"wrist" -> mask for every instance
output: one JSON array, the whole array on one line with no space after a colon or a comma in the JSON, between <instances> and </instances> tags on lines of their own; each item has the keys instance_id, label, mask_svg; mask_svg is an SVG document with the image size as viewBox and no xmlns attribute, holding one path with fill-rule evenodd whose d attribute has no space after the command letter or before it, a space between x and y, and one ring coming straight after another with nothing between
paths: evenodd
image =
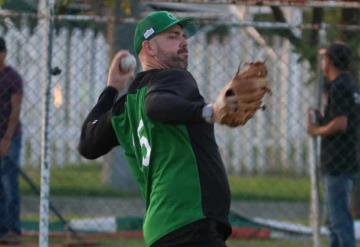
<instances>
[{"instance_id":1,"label":"wrist","mask_svg":"<svg viewBox=\"0 0 360 247\"><path fill-rule=\"evenodd\" d=\"M316 136L321 136L325 133L322 132L324 132L324 128L321 126L316 126L315 131Z\"/></svg>"},{"instance_id":2,"label":"wrist","mask_svg":"<svg viewBox=\"0 0 360 247\"><path fill-rule=\"evenodd\" d=\"M313 136L315 136L316 137L321 136L322 132L322 130L320 126L314 125L313 128Z\"/></svg>"},{"instance_id":3,"label":"wrist","mask_svg":"<svg viewBox=\"0 0 360 247\"><path fill-rule=\"evenodd\" d=\"M119 92L120 90L121 92L122 86L121 85L108 81L107 83L107 87L114 89Z\"/></svg>"},{"instance_id":4,"label":"wrist","mask_svg":"<svg viewBox=\"0 0 360 247\"><path fill-rule=\"evenodd\" d=\"M212 123L214 122L213 119L213 113L214 113L212 104L208 104L204 106L202 110L202 116L204 120L208 123Z\"/></svg>"},{"instance_id":5,"label":"wrist","mask_svg":"<svg viewBox=\"0 0 360 247\"><path fill-rule=\"evenodd\" d=\"M111 85L107 85L106 89L107 91L111 91L112 93L116 93L116 94L120 92L118 90L115 86Z\"/></svg>"}]
</instances>

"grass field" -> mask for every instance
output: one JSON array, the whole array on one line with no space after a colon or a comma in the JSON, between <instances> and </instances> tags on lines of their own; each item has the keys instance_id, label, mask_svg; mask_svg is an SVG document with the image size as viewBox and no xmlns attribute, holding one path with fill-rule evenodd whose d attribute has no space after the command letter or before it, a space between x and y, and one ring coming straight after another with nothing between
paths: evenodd
<instances>
[{"instance_id":1,"label":"grass field","mask_svg":"<svg viewBox=\"0 0 360 247\"><path fill-rule=\"evenodd\" d=\"M230 247L311 247L313 242L309 241L296 241L276 240L231 240L227 241L227 246ZM116 240L116 242L103 242L104 246L108 246L135 247L144 247L145 245L141 241L137 240L123 240L119 239L121 240ZM323 240L322 247L328 246L326 240Z\"/></svg>"},{"instance_id":2,"label":"grass field","mask_svg":"<svg viewBox=\"0 0 360 247\"><path fill-rule=\"evenodd\" d=\"M233 199L244 200L259 200L282 201L308 201L309 197L310 185L309 178L305 177L284 176L275 175L271 176L258 176L244 177L230 176L229 179ZM124 191L113 189L103 183L101 179L102 169L100 165L94 164L88 165L68 166L64 168L52 168L51 173L51 195L76 196L84 195L89 196L113 197L124 196L137 196ZM40 170L32 168L24 169L26 173L35 183L39 188L40 174ZM34 193L25 181L21 178L20 183L22 194L27 195Z\"/></svg>"},{"instance_id":3,"label":"grass field","mask_svg":"<svg viewBox=\"0 0 360 247\"><path fill-rule=\"evenodd\" d=\"M238 200L285 201L308 201L310 188L309 178L280 175L273 175L271 176L256 176L242 177L230 176L229 181L231 186L232 198ZM102 170L101 166L94 164L88 165L70 166L63 168L52 168L51 173L51 195L76 197L81 196L107 197L136 196L139 195L127 193L128 192L113 189L103 183L101 178ZM313 246L310 240L299 241L273 240L255 240L248 239L244 240L228 240L228 247L294 247ZM142 239L106 238L100 238L95 241L101 246L141 247L145 246ZM40 174L39 169L24 169L26 173L35 183L39 188ZM22 178L20 181L21 190L23 195L34 195L35 193ZM69 246L68 240L59 238L50 238L51 246ZM36 238L29 238L24 241L32 244L37 242Z\"/></svg>"},{"instance_id":4,"label":"grass field","mask_svg":"<svg viewBox=\"0 0 360 247\"><path fill-rule=\"evenodd\" d=\"M84 245L84 243L91 243L95 245L90 246L112 247L146 247L142 239L135 239L113 238L102 238L87 240L84 242L76 240L72 240L65 238L54 237L49 239L50 243L49 246L57 247L58 246L89 246L91 245ZM227 246L230 247L309 247L313 246L311 240L304 240L302 241L298 240L294 241L284 240L259 240L249 239L237 240L232 239L227 241ZM22 245L27 246L37 246L38 239L35 237L27 237L22 239ZM322 247L328 246L327 240L322 238ZM358 243L356 247L360 247L360 243Z\"/></svg>"}]
</instances>

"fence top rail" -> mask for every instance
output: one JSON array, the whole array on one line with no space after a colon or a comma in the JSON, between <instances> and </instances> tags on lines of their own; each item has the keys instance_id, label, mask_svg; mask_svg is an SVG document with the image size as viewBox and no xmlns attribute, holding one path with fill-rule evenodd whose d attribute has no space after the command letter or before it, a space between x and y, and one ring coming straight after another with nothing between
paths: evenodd
<instances>
[{"instance_id":1,"label":"fence top rail","mask_svg":"<svg viewBox=\"0 0 360 247\"><path fill-rule=\"evenodd\" d=\"M217 5L218 4L231 4L251 6L278 6L299 7L311 7L334 8L360 8L360 2L356 0L346 0L348 1L334 0L169 0L165 1L149 0L143 0L143 2L148 3L154 4L169 3L197 4Z\"/></svg>"},{"instance_id":2,"label":"fence top rail","mask_svg":"<svg viewBox=\"0 0 360 247\"><path fill-rule=\"evenodd\" d=\"M241 27L253 27L263 29L285 29L316 30L324 29L325 30L335 28L339 30L358 31L360 30L360 25L329 24L325 23L319 24L304 23L296 24L292 24L281 22L259 21L238 21L234 18L229 18L229 12L185 12L172 12L179 17L186 16L195 18L200 25L225 25ZM142 18L142 16L134 17L99 16L97 15L54 15L52 19L57 20L80 21L91 21L99 23L105 23L109 21L112 21L120 23L135 23ZM0 9L0 17L6 18L9 17L20 17L35 18L39 19L46 17L35 13L25 13L3 10ZM145 15L149 12L144 12L143 15Z\"/></svg>"},{"instance_id":3,"label":"fence top rail","mask_svg":"<svg viewBox=\"0 0 360 247\"><path fill-rule=\"evenodd\" d=\"M286 23L278 22L263 22L255 21L257 22L249 21L241 21L241 23L231 22L225 22L220 24L225 25L229 25L241 27L253 27L263 29L291 29L312 30L317 30L324 29L322 30L335 29L351 31L359 31L360 29L360 25L354 25L332 24L328 24L324 23L320 24L301 24L295 25Z\"/></svg>"},{"instance_id":4,"label":"fence top rail","mask_svg":"<svg viewBox=\"0 0 360 247\"><path fill-rule=\"evenodd\" d=\"M52 16L54 20L59 20L80 21L91 21L103 23L109 21L118 21L124 23L134 23L137 19L141 19L140 18L128 17L119 17L111 16L89 15L58 15L56 14ZM24 17L41 19L43 18L47 18L47 16L43 14L32 13L28 13L12 11L0 9L0 17Z\"/></svg>"}]
</instances>

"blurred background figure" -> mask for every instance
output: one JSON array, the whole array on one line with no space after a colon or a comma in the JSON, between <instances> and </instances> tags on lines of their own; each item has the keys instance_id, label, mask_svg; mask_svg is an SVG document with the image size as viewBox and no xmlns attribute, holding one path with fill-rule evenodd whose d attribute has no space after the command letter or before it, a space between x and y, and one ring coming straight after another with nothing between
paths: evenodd
<instances>
[{"instance_id":1,"label":"blurred background figure","mask_svg":"<svg viewBox=\"0 0 360 247\"><path fill-rule=\"evenodd\" d=\"M18 174L21 145L21 136L20 113L23 91L23 85L22 78L15 69L7 65L5 61L7 52L5 40L0 36L0 173L1 177L0 184L0 243L6 243L15 244L21 241L19 237L21 233L20 222L20 202L19 193Z\"/></svg>"},{"instance_id":2,"label":"blurred background figure","mask_svg":"<svg viewBox=\"0 0 360 247\"><path fill-rule=\"evenodd\" d=\"M356 151L357 143L357 131L360 97L358 86L353 76L349 71L349 67L351 62L351 50L345 43L335 42L328 47L324 52L322 59L321 66L325 76L329 80L326 85L324 100L324 116L317 117L319 121L314 121L313 115L320 116L314 111L309 109L308 124L308 134L314 137L321 136L321 172L323 176L326 213L326 223L330 231L330 247L355 247L354 225L350 209L350 200L356 174L358 174L359 168Z\"/></svg>"}]
</instances>

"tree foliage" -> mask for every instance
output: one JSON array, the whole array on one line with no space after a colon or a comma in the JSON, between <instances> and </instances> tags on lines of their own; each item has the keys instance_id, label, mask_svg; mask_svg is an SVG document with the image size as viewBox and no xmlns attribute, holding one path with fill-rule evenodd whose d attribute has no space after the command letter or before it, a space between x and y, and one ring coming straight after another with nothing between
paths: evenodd
<instances>
[{"instance_id":1,"label":"tree foliage","mask_svg":"<svg viewBox=\"0 0 360 247\"><path fill-rule=\"evenodd\" d=\"M312 29L302 29L300 36L296 36L291 29L275 29L271 31L266 31L259 29L259 32L270 37L276 35L288 39L294 48L294 51L300 55L300 61L304 60L308 61L312 70L315 71L317 67L318 51L320 47L328 44L334 41L344 41L351 47L354 52L354 58L355 60L354 65L359 60L358 55L360 36L359 31L350 31L346 29L351 25L356 25L360 27L360 23L359 18L360 14L360 10L356 9L333 9L313 8L309 10L304 8L303 12L303 23L308 24L312 24ZM271 16L266 16L267 20L283 23L287 23L284 13L280 7L271 7L272 12ZM332 28L326 28L326 43L320 45L319 29L320 31L321 24L327 24ZM259 19L265 18L260 16Z\"/></svg>"}]
</instances>

